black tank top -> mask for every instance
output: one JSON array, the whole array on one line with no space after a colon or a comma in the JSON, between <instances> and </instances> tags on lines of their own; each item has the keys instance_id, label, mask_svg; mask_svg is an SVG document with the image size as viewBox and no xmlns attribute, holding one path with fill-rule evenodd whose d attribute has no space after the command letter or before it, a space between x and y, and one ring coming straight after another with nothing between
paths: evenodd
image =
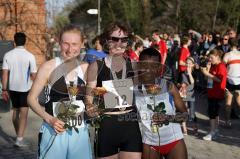
<instances>
[{"instance_id":1,"label":"black tank top","mask_svg":"<svg viewBox=\"0 0 240 159\"><path fill-rule=\"evenodd\" d=\"M97 87L102 87L102 81L113 80L113 76L111 72L110 68L107 67L104 59L100 60L97 61L98 67L98 72L97 83ZM133 78L134 74L132 66L130 59L126 59L126 77L129 79ZM133 111L136 112L137 112L137 109L135 103L135 97L133 94ZM120 72L116 72L117 78L120 79L122 78L122 71L118 71Z\"/></svg>"},{"instance_id":2,"label":"black tank top","mask_svg":"<svg viewBox=\"0 0 240 159\"><path fill-rule=\"evenodd\" d=\"M52 86L48 95L49 99L49 100L45 105L45 111L50 114L53 115L52 103L54 102L58 102L63 100L65 101L69 100L69 96L67 88L67 84L66 84L64 76L63 76L57 80ZM78 82L77 86L79 90L79 94L78 92L76 99L79 100L84 100L84 98L86 91L85 83L82 79L78 77Z\"/></svg>"},{"instance_id":3,"label":"black tank top","mask_svg":"<svg viewBox=\"0 0 240 159\"><path fill-rule=\"evenodd\" d=\"M106 66L105 60L103 59L104 60L99 60L97 61L98 65L98 72L97 83L97 87L102 87L102 81L113 80L113 76L110 69ZM126 74L127 78L132 78L134 75L133 69L132 67L131 62L128 58L126 61L126 72L127 70ZM122 71L118 71L120 72L116 72L116 74L119 79L121 79L122 75Z\"/></svg>"}]
</instances>

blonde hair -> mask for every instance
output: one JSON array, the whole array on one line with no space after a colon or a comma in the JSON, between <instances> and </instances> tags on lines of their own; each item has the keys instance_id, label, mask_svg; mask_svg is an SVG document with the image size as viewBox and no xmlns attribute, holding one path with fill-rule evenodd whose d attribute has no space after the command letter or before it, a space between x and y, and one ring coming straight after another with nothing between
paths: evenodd
<instances>
[{"instance_id":1,"label":"blonde hair","mask_svg":"<svg viewBox=\"0 0 240 159\"><path fill-rule=\"evenodd\" d=\"M188 60L192 61L193 65L195 62L195 61L193 57L189 57L185 60Z\"/></svg>"},{"instance_id":2,"label":"blonde hair","mask_svg":"<svg viewBox=\"0 0 240 159\"><path fill-rule=\"evenodd\" d=\"M81 31L80 28L74 25L70 24L71 25L66 25L61 31L59 35L59 39L61 42L63 34L67 32L75 33L79 34L79 35L81 39L82 42L83 40L83 36Z\"/></svg>"}]
</instances>

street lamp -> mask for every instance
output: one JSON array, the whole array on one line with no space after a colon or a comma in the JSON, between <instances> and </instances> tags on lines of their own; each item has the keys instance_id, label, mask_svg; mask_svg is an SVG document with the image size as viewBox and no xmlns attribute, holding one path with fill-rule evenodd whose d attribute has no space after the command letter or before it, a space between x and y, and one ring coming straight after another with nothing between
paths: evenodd
<instances>
[{"instance_id":1,"label":"street lamp","mask_svg":"<svg viewBox=\"0 0 240 159\"><path fill-rule=\"evenodd\" d=\"M99 36L101 32L101 27L100 22L101 24L100 10L100 0L98 0L98 9L91 9L87 10L87 13L90 14L96 14L94 15L98 14L98 20L97 18L98 25L97 23L98 28L97 26L97 32Z\"/></svg>"}]
</instances>

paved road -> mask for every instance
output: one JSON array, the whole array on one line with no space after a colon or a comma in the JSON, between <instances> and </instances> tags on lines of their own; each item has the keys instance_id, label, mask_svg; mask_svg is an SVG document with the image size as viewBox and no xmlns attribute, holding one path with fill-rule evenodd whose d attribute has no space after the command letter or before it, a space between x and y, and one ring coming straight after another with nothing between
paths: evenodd
<instances>
[{"instance_id":1,"label":"paved road","mask_svg":"<svg viewBox=\"0 0 240 159\"><path fill-rule=\"evenodd\" d=\"M201 139L207 132L208 128L208 119L205 114L206 110L206 97L207 96L203 95L198 96L197 107L199 122L200 132L198 136L191 135L191 129L190 134L184 138L188 148L189 159L240 159L240 120L238 119L233 121L233 129L227 129L220 126L220 134L216 141L208 142ZM35 115L31 110L29 113L28 126L26 132L26 138L31 144L31 146L26 148L17 148L13 146L15 134L11 121L11 112L7 111L4 107L3 103L0 103L0 159L32 159L37 157L37 140L38 130L41 123L41 119Z\"/></svg>"}]
</instances>

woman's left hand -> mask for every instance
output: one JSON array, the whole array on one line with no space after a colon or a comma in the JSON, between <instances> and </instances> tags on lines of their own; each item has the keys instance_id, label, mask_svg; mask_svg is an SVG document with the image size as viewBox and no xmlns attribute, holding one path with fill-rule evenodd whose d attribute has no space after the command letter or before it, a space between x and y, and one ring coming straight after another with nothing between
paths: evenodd
<instances>
[{"instance_id":1,"label":"woman's left hand","mask_svg":"<svg viewBox=\"0 0 240 159\"><path fill-rule=\"evenodd\" d=\"M167 115L162 113L156 112L155 112L152 117L152 119L153 123L162 124L163 124L167 121L168 117Z\"/></svg>"}]
</instances>

